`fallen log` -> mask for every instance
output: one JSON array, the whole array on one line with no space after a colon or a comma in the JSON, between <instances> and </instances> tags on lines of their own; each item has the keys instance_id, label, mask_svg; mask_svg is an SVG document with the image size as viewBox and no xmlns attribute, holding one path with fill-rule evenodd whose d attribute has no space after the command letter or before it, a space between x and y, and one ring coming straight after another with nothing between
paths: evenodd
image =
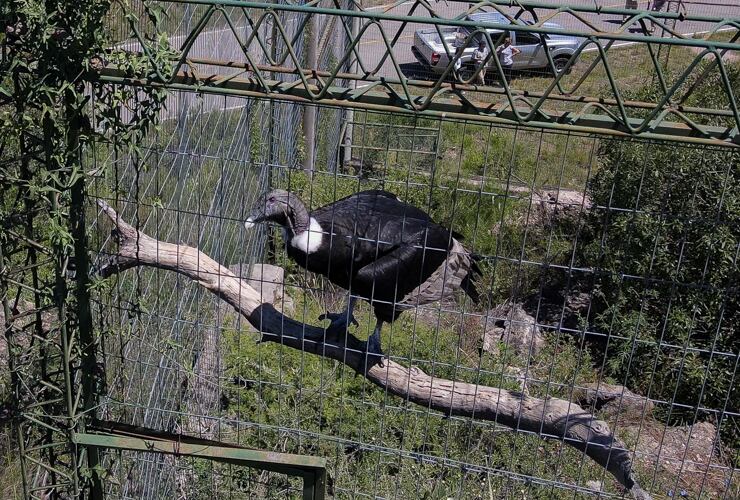
<instances>
[{"instance_id":1,"label":"fallen log","mask_svg":"<svg viewBox=\"0 0 740 500\"><path fill-rule=\"evenodd\" d=\"M190 278L231 305L261 333L263 342L272 342L341 362L386 391L404 400L451 415L466 416L491 421L519 430L532 432L544 438L557 439L581 451L606 469L637 499L649 499L650 495L640 487L634 474L630 452L611 432L607 423L598 419L575 403L557 398L539 399L519 392L433 377L416 367L407 367L387 358L381 363L366 359L366 343L349 334L332 335L322 328L298 322L283 315L270 304L262 302L260 294L228 269L193 247L159 241L138 230L121 219L115 210L101 200L97 204L113 223L113 235L119 245L97 269L104 278L138 266L150 266L179 273Z\"/></svg>"}]
</instances>

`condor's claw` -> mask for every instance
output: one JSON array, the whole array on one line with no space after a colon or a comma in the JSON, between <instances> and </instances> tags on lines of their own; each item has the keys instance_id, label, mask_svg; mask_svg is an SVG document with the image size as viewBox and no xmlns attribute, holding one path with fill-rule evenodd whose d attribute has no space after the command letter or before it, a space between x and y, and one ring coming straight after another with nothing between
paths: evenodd
<instances>
[{"instance_id":1,"label":"condor's claw","mask_svg":"<svg viewBox=\"0 0 740 500\"><path fill-rule=\"evenodd\" d=\"M319 316L319 321L328 320L332 321L326 329L331 332L345 333L349 325L360 326L353 315L344 311L339 313L333 313L327 312Z\"/></svg>"}]
</instances>

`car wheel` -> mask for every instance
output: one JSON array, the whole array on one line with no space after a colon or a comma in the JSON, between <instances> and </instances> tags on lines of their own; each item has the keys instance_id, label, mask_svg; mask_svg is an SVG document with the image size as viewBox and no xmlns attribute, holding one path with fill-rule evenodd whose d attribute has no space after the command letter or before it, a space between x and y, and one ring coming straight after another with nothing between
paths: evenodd
<instances>
[{"instance_id":1,"label":"car wheel","mask_svg":"<svg viewBox=\"0 0 740 500\"><path fill-rule=\"evenodd\" d=\"M569 63L570 59L566 57L561 57L554 59L553 63L554 65L554 70L556 74L559 74L565 71L566 67Z\"/></svg>"},{"instance_id":2,"label":"car wheel","mask_svg":"<svg viewBox=\"0 0 740 500\"><path fill-rule=\"evenodd\" d=\"M463 65L458 71L458 75L460 83L466 82L471 79L474 73L474 69L469 65Z\"/></svg>"}]
</instances>

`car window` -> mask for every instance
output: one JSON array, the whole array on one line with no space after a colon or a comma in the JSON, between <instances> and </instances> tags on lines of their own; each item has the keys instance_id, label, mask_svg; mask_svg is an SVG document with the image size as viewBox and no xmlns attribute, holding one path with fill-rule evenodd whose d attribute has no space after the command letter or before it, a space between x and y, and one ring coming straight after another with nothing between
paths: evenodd
<instances>
[{"instance_id":1,"label":"car window","mask_svg":"<svg viewBox=\"0 0 740 500\"><path fill-rule=\"evenodd\" d=\"M477 47L479 41L484 40L485 40L485 36L482 32L479 32L475 33L469 45L469 47Z\"/></svg>"},{"instance_id":2,"label":"car window","mask_svg":"<svg viewBox=\"0 0 740 500\"><path fill-rule=\"evenodd\" d=\"M506 36L509 36L509 32L503 32L499 30L488 30L488 33L491 38L494 42L499 39L503 40Z\"/></svg>"},{"instance_id":3,"label":"car window","mask_svg":"<svg viewBox=\"0 0 740 500\"><path fill-rule=\"evenodd\" d=\"M540 44L541 42L539 35L532 33L525 32L521 32L517 31L515 37L515 45L533 45Z\"/></svg>"}]
</instances>

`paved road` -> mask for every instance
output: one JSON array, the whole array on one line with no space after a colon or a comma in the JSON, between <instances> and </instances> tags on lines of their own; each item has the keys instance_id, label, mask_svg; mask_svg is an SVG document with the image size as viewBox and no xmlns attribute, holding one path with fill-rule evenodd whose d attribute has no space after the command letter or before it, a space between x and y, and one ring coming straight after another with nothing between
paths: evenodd
<instances>
[{"instance_id":1,"label":"paved road","mask_svg":"<svg viewBox=\"0 0 740 500\"><path fill-rule=\"evenodd\" d=\"M189 56L228 61L245 61L242 51L228 28L208 30L200 34ZM426 23L407 24L393 48L393 53L407 76L417 76L422 68L416 62L411 50L415 30L433 26ZM740 19L740 0L683 0L687 14L709 15ZM359 51L359 57L366 71L375 70L386 51L385 43L378 27L372 27L363 33ZM582 18L603 32L616 32L620 26L621 16L598 14L581 13ZM391 15L412 15L420 17L431 17L421 6L410 12L415 2L409 1L387 11L388 6L370 7L365 10L384 13ZM431 0L436 11L441 18L454 18L468 10L469 3L438 1ZM561 14L550 20L567 28L588 32L592 31L591 27L569 14ZM710 23L692 22L676 22L676 31L685 34L706 31L714 27ZM563 4L592 6L596 3L601 7L623 7L625 2L612 0L563 0ZM400 22L383 20L381 24L387 37L393 38L400 27ZM377 74L384 77L395 77L396 73L390 59L386 58L382 67ZM249 51L258 63L264 60L263 50L256 42L251 44ZM173 46L180 46L189 32L184 26L179 35L174 35L169 39ZM329 40L336 60L343 56L343 42ZM267 28L269 23L263 23L262 40L268 40ZM286 21L286 29L292 34L294 19ZM204 70L208 73L229 73L212 67ZM640 8L647 9L649 0L638 0ZM338 22L334 22L334 28L337 35L342 32ZM669 0L670 11L676 11L676 2ZM543 8L537 12L540 17L546 15L549 11ZM510 12L514 14L519 9L511 8ZM239 30L249 31L243 25ZM137 48L135 43L131 48ZM326 22L328 15L322 22Z\"/></svg>"},{"instance_id":2,"label":"paved road","mask_svg":"<svg viewBox=\"0 0 740 500\"><path fill-rule=\"evenodd\" d=\"M189 57L228 61L247 62L241 48L228 28L217 28L200 33ZM427 78L429 72L418 64L411 52L414 32L418 29L431 27L427 23L407 24L393 48L396 60L400 63L402 72L411 78ZM740 0L699 0L686 5L687 11L693 14L716 15L740 18ZM372 28L363 34L359 52L366 69L371 70L377 66L386 50L380 31L376 28ZM195 98L193 93L173 93L168 99L168 116L177 116L183 110L189 109ZM204 111L242 106L244 101L234 98L225 98L213 96L203 96L199 102ZM616 31L619 26L619 16L591 14L582 15L602 31ZM439 1L434 4L440 17L452 18L466 11L468 3L451 3ZM713 27L705 23L684 22L677 25L677 31L685 34L705 31ZM569 15L560 15L554 21L568 28L590 31L582 22ZM228 75L240 71L222 67L198 65L204 75ZM171 44L176 47L181 45L189 32L189 26L181 25L170 38ZM579 4L593 6L594 1L603 7L622 6L607 0L564 0L569 4ZM414 2L406 2L386 12L395 15L408 15ZM396 72L389 58L377 74L384 77L396 77ZM255 41L248 50L258 63L264 62L264 55L261 47ZM401 23L393 21L381 21L387 36L393 37ZM336 61L343 56L343 43L330 41ZM286 29L292 34L295 29L295 18L286 22ZM138 44L133 41L121 44L132 50L139 50ZM264 23L261 38L268 41L268 23ZM238 30L243 41L249 31L242 25ZM429 16L427 12L418 7L412 15ZM367 9L376 12L386 10L382 6ZM639 0L642 8L647 7L647 0ZM336 33L340 32L340 26L335 22ZM547 11L538 11L541 16ZM728 2L736 5L727 6Z\"/></svg>"},{"instance_id":3,"label":"paved road","mask_svg":"<svg viewBox=\"0 0 740 500\"><path fill-rule=\"evenodd\" d=\"M702 0L684 4L687 14L706 15L740 18L740 0ZM429 28L428 24L409 24L404 29L393 50L396 59L402 66L403 72L419 73L421 69L411 52L414 31L421 28ZM378 29L371 29L363 34L360 51L360 59L367 69L375 68L385 52L385 44ZM620 25L620 16L597 14L581 14L585 19L604 32L616 32ZM464 12L469 8L467 3L437 1L434 5L441 18L452 18ZM567 28L588 31L592 31L583 22L568 14L562 14L551 20ZM713 28L712 24L697 22L677 22L676 31L683 34L702 32ZM624 2L617 2L606 0L568 0L566 4L594 6L594 2L601 7L624 7ZM387 14L400 15L407 15L415 2L408 2L388 11ZM383 21L382 24L387 36L392 37L402 24L394 21ZM389 60L386 60L378 76L393 77L396 73ZM426 12L417 7L413 15L428 16ZM648 0L639 0L639 7L645 9L648 5ZM383 6L367 9L375 12L384 10ZM543 9L538 11L538 15L543 15L549 11ZM672 12L676 10L676 4L671 4L670 8ZM512 8L510 12L515 13L517 9Z\"/></svg>"}]
</instances>

